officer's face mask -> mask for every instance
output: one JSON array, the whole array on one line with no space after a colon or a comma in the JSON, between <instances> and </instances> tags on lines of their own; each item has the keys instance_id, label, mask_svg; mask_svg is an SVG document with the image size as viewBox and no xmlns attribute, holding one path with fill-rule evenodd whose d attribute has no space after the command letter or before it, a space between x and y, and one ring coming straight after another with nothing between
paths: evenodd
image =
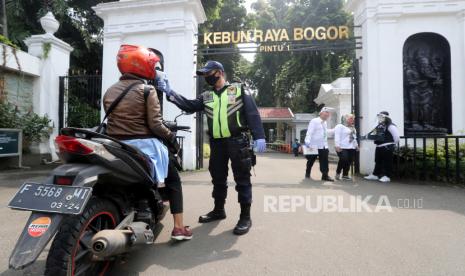
<instances>
[{"instance_id":1,"label":"officer's face mask","mask_svg":"<svg viewBox=\"0 0 465 276\"><path fill-rule=\"evenodd\" d=\"M216 72L210 75L205 77L205 81L211 86L213 86L217 83L220 78L216 76Z\"/></svg>"}]
</instances>

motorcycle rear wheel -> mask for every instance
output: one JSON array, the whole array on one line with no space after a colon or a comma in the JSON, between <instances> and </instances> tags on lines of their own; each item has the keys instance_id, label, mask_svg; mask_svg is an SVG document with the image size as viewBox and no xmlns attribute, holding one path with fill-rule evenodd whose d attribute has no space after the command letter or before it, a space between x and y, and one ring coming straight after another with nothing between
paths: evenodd
<instances>
[{"instance_id":1,"label":"motorcycle rear wheel","mask_svg":"<svg viewBox=\"0 0 465 276\"><path fill-rule=\"evenodd\" d=\"M92 260L91 244L90 246L91 238L99 231L105 229L114 229L120 221L120 217L116 206L111 202L107 200L94 197L90 199L86 207L81 215L68 217L63 223L52 244L47 258L45 272L45 276L61 276L104 275L108 270L111 264L109 261L102 262Z\"/></svg>"}]
</instances>

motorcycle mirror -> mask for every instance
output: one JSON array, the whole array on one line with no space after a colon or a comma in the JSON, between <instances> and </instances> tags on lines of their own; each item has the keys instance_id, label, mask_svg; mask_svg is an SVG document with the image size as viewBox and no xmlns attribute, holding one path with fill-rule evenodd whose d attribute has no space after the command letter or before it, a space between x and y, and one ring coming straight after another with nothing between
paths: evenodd
<instances>
[{"instance_id":1,"label":"motorcycle mirror","mask_svg":"<svg viewBox=\"0 0 465 276\"><path fill-rule=\"evenodd\" d=\"M182 111L180 114L175 117L174 121L176 122L178 118L185 115L190 115L194 113L192 112L190 112Z\"/></svg>"}]
</instances>

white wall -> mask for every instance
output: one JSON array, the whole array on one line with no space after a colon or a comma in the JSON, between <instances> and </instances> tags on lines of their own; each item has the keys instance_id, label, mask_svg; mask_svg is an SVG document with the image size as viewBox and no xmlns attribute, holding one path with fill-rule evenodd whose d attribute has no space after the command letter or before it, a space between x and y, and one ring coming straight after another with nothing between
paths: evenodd
<instances>
[{"instance_id":1,"label":"white wall","mask_svg":"<svg viewBox=\"0 0 465 276\"><path fill-rule=\"evenodd\" d=\"M41 59L35 56L33 56L27 53L22 51L0 43L0 61L1 65L7 69L17 72L23 73L27 75L36 76L36 77L40 75L41 63Z\"/></svg>"},{"instance_id":2,"label":"white wall","mask_svg":"<svg viewBox=\"0 0 465 276\"><path fill-rule=\"evenodd\" d=\"M454 133L465 129L465 16L465 1L437 0L424 1L412 0L397 1L389 0L349 0L347 6L349 10L354 12L354 24L363 26L355 33L362 36L363 49L358 51L357 55L362 58L361 63L361 92L360 96L361 124L361 133L365 134L372 129L375 123L376 114L383 110L390 112L393 120L399 127L401 134L404 135L403 86L403 47L406 40L414 34L424 32L431 32L439 34L445 37L451 45L452 89L452 108L453 120L452 124ZM372 142L366 141L362 143L361 156L361 173L369 173L374 167L374 147Z\"/></svg>"},{"instance_id":3,"label":"white wall","mask_svg":"<svg viewBox=\"0 0 465 276\"><path fill-rule=\"evenodd\" d=\"M200 0L155 1L151 0L128 0L117 2L111 2L97 5L94 9L99 16L104 20L104 47L102 77L102 87L104 92L114 83L118 81L120 74L116 65L116 55L121 44L136 44L158 49L163 53L165 62L165 69L173 89L188 98L196 98L196 92L195 71L196 67L194 54L198 24L203 23L206 19ZM196 130L195 115L180 117L179 124L190 126L193 133L178 133L186 138L184 142L184 168L189 169L195 169L196 144L195 137ZM164 105L164 119L171 120L180 113L179 109L165 100Z\"/></svg>"}]
</instances>

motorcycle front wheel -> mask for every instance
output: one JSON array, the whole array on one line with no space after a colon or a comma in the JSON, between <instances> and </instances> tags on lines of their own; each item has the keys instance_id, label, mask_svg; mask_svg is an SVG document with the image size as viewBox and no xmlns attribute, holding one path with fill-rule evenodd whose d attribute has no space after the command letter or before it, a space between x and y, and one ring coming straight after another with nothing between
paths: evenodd
<instances>
[{"instance_id":1,"label":"motorcycle front wheel","mask_svg":"<svg viewBox=\"0 0 465 276\"><path fill-rule=\"evenodd\" d=\"M91 238L98 232L105 229L114 229L120 221L120 217L116 206L110 201L93 197L89 201L81 215L71 216L65 219L51 246L46 263L45 276L62 276L103 275L108 271L111 263L108 261L96 261L92 259L93 255L91 251Z\"/></svg>"}]
</instances>

